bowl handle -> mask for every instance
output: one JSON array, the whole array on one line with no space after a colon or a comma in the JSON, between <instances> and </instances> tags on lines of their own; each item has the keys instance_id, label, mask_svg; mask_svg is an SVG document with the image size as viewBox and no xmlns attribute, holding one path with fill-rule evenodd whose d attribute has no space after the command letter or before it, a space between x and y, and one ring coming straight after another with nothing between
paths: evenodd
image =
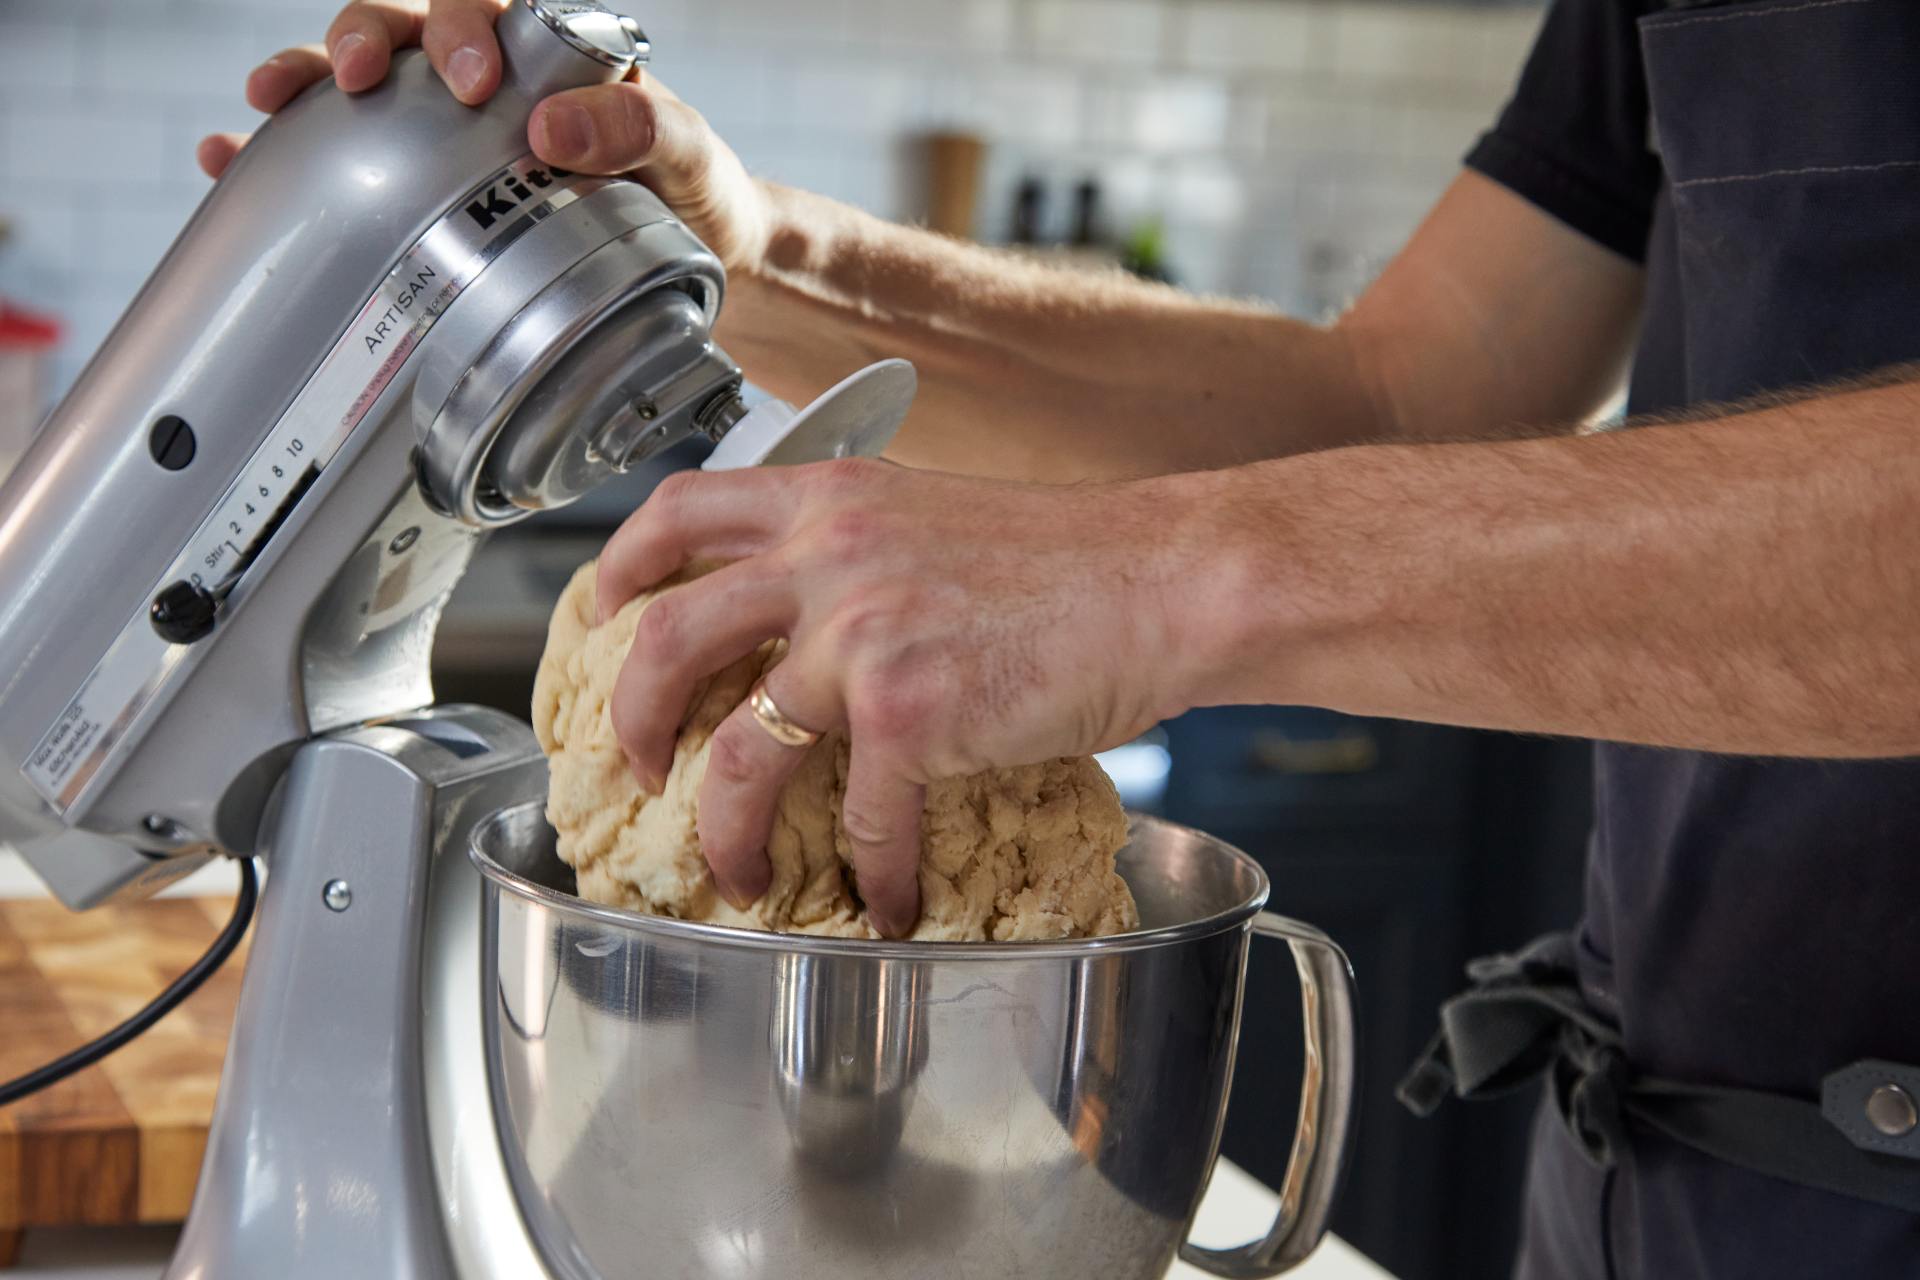
<instances>
[{"instance_id":1,"label":"bowl handle","mask_svg":"<svg viewBox=\"0 0 1920 1280\"><path fill-rule=\"evenodd\" d=\"M1294 957L1301 982L1305 1044L1303 1089L1298 1120L1275 1223L1265 1238L1229 1249L1212 1249L1185 1242L1180 1259L1212 1275L1238 1280L1276 1276L1302 1262L1316 1248L1325 1233L1344 1170L1356 1086L1357 1050L1352 969L1343 951L1318 929L1265 911L1251 921L1255 935L1287 941Z\"/></svg>"}]
</instances>

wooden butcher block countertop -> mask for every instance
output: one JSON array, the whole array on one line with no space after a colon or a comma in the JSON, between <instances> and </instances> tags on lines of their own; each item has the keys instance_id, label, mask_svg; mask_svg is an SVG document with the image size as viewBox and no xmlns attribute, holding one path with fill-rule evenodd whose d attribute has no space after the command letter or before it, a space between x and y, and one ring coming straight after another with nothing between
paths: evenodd
<instances>
[{"instance_id":1,"label":"wooden butcher block countertop","mask_svg":"<svg viewBox=\"0 0 1920 1280\"><path fill-rule=\"evenodd\" d=\"M0 1267L9 1263L25 1229L53 1226L171 1223L185 1220L196 1181L243 969L244 946L187 1001L127 1046L73 1077L0 1111ZM0 1080L32 1070L127 1018L190 966L206 949L231 914L230 898L169 898L75 914L49 899L0 899Z\"/></svg>"}]
</instances>

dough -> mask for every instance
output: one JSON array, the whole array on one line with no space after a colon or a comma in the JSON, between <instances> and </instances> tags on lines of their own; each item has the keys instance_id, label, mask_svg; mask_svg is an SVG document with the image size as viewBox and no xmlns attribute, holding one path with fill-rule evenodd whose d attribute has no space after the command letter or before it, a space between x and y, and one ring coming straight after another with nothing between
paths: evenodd
<instances>
[{"instance_id":1,"label":"dough","mask_svg":"<svg viewBox=\"0 0 1920 1280\"><path fill-rule=\"evenodd\" d=\"M696 805L713 732L779 656L773 644L721 672L697 689L664 792L649 798L634 779L612 729L609 699L641 612L659 591L631 602L603 626L595 626L595 565L578 570L556 606L535 686L533 724L550 763L549 820L558 833L558 853L575 869L581 897L642 912L767 930L856 937L875 937L855 895L848 843L840 818L848 761L847 743L836 734L813 746L781 796L768 849L774 875L768 893L746 913L732 908L714 890L696 838ZM984 773L929 786L920 875L922 914L913 939L951 941L1059 939L1106 935L1138 927L1132 894L1115 870L1114 855L1127 839L1127 820L1112 782L1092 759L1079 757Z\"/></svg>"}]
</instances>

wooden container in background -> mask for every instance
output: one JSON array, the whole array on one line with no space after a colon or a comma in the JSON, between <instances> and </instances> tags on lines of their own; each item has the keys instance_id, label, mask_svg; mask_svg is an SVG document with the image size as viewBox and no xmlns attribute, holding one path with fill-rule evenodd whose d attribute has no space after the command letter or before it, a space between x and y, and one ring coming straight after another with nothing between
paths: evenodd
<instances>
[{"instance_id":1,"label":"wooden container in background","mask_svg":"<svg viewBox=\"0 0 1920 1280\"><path fill-rule=\"evenodd\" d=\"M928 196L928 226L934 231L964 239L974 239L981 176L986 146L984 140L974 134L943 132L927 136L929 189Z\"/></svg>"}]
</instances>

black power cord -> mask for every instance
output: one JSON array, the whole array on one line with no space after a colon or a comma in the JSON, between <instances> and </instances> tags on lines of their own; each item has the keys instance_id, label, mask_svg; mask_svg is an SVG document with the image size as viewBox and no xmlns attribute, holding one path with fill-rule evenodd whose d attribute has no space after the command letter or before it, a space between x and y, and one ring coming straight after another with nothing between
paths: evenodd
<instances>
[{"instance_id":1,"label":"black power cord","mask_svg":"<svg viewBox=\"0 0 1920 1280\"><path fill-rule=\"evenodd\" d=\"M0 1106L6 1106L47 1087L103 1059L143 1033L198 989L233 953L248 928L257 901L258 885L253 858L240 859L240 888L230 919L214 942L191 967L134 1015L95 1039L22 1076L0 1084Z\"/></svg>"}]
</instances>

